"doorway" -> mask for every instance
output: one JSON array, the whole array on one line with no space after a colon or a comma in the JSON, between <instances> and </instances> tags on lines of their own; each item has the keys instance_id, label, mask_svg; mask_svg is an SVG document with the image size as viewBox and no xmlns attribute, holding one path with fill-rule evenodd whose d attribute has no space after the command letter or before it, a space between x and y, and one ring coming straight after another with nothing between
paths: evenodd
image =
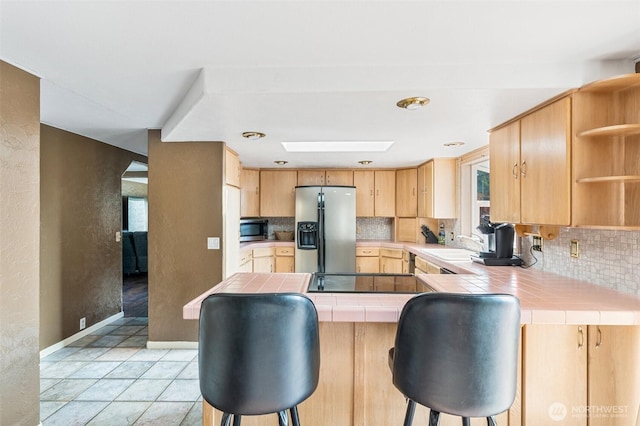
<instances>
[{"instance_id":1,"label":"doorway","mask_svg":"<svg viewBox=\"0 0 640 426\"><path fill-rule=\"evenodd\" d=\"M122 175L121 184L122 208L122 265L123 277L122 298L124 317L148 317L148 255L147 251L148 231L148 164L133 161Z\"/></svg>"}]
</instances>

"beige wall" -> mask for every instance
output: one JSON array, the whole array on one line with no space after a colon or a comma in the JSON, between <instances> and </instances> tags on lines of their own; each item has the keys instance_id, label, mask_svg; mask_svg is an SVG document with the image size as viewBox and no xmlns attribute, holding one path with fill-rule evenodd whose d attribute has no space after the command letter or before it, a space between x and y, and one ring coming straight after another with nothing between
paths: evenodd
<instances>
[{"instance_id":1,"label":"beige wall","mask_svg":"<svg viewBox=\"0 0 640 426\"><path fill-rule=\"evenodd\" d=\"M122 263L121 242L116 242L115 233L120 231L122 222L121 175L133 160L146 162L146 157L62 130L41 125L41 224L40 349L46 348L78 332L80 318L85 317L88 327L122 311Z\"/></svg>"},{"instance_id":2,"label":"beige wall","mask_svg":"<svg viewBox=\"0 0 640 426\"><path fill-rule=\"evenodd\" d=\"M148 185L144 183L139 182L135 182L124 180L122 182L122 196L127 196L144 198L148 198Z\"/></svg>"},{"instance_id":3,"label":"beige wall","mask_svg":"<svg viewBox=\"0 0 640 426\"><path fill-rule=\"evenodd\" d=\"M182 306L222 280L222 250L207 250L206 237L222 235L223 226L222 215L222 199L224 142L192 142L164 143L160 141L160 131L154 130L149 133L149 340L158 342L171 341L197 341L197 321L182 320Z\"/></svg>"},{"instance_id":4,"label":"beige wall","mask_svg":"<svg viewBox=\"0 0 640 426\"><path fill-rule=\"evenodd\" d=\"M0 388L0 425L37 425L39 421L39 357L38 342L39 324L38 319L39 297L39 229L40 213L38 164L39 160L40 137L39 79L0 60Z\"/></svg>"}]
</instances>

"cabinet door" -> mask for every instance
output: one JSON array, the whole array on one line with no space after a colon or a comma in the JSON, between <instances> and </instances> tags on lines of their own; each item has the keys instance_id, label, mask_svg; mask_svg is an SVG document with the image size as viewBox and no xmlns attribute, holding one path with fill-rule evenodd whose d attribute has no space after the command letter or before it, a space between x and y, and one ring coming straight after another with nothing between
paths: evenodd
<instances>
[{"instance_id":1,"label":"cabinet door","mask_svg":"<svg viewBox=\"0 0 640 426\"><path fill-rule=\"evenodd\" d=\"M347 186L354 186L353 170L328 170L325 172L326 178L326 185Z\"/></svg>"},{"instance_id":2,"label":"cabinet door","mask_svg":"<svg viewBox=\"0 0 640 426\"><path fill-rule=\"evenodd\" d=\"M259 207L260 209L259 201L260 197L259 188L260 175L258 170L248 169L242 169L240 182L241 186L241 217L256 217L260 216Z\"/></svg>"},{"instance_id":3,"label":"cabinet door","mask_svg":"<svg viewBox=\"0 0 640 426\"><path fill-rule=\"evenodd\" d=\"M457 160L454 158L440 158L432 160L433 166L432 186L431 188L433 196L432 213L432 218L457 218L456 204Z\"/></svg>"},{"instance_id":4,"label":"cabinet door","mask_svg":"<svg viewBox=\"0 0 640 426\"><path fill-rule=\"evenodd\" d=\"M375 190L374 213L375 217L395 217L395 203L396 199L395 186L395 171L391 170L389 171L375 171Z\"/></svg>"},{"instance_id":5,"label":"cabinet door","mask_svg":"<svg viewBox=\"0 0 640 426\"><path fill-rule=\"evenodd\" d=\"M521 123L521 161L520 165L521 187L521 222L535 224L570 225L570 204L571 172L570 164L571 122L571 99L567 97L553 103L522 118ZM493 213L493 198L492 200L492 215Z\"/></svg>"},{"instance_id":6,"label":"cabinet door","mask_svg":"<svg viewBox=\"0 0 640 426\"><path fill-rule=\"evenodd\" d=\"M253 257L253 273L274 273L274 258L272 255L267 257Z\"/></svg>"},{"instance_id":7,"label":"cabinet door","mask_svg":"<svg viewBox=\"0 0 640 426\"><path fill-rule=\"evenodd\" d=\"M356 188L356 216L361 217L374 217L375 185L375 172L372 170L357 170L353 172L353 181Z\"/></svg>"},{"instance_id":8,"label":"cabinet door","mask_svg":"<svg viewBox=\"0 0 640 426\"><path fill-rule=\"evenodd\" d=\"M606 410L589 417L589 426L612 426L633 424L640 409L640 326L589 326L588 377L589 388L588 405Z\"/></svg>"},{"instance_id":9,"label":"cabinet door","mask_svg":"<svg viewBox=\"0 0 640 426\"><path fill-rule=\"evenodd\" d=\"M295 272L294 263L294 257L290 256L277 256L275 259L275 272L280 273L291 273Z\"/></svg>"},{"instance_id":10,"label":"cabinet door","mask_svg":"<svg viewBox=\"0 0 640 426\"><path fill-rule=\"evenodd\" d=\"M325 185L325 170L298 170L297 175L297 185L301 186L305 186L307 185L311 186L316 185Z\"/></svg>"},{"instance_id":11,"label":"cabinet door","mask_svg":"<svg viewBox=\"0 0 640 426\"><path fill-rule=\"evenodd\" d=\"M490 169L491 217L492 221L499 222L520 223L520 122L517 121L492 132L490 136Z\"/></svg>"},{"instance_id":12,"label":"cabinet door","mask_svg":"<svg viewBox=\"0 0 640 426\"><path fill-rule=\"evenodd\" d=\"M361 273L380 273L380 266L379 257L375 256L376 257L368 256L356 256L356 272Z\"/></svg>"},{"instance_id":13,"label":"cabinet door","mask_svg":"<svg viewBox=\"0 0 640 426\"><path fill-rule=\"evenodd\" d=\"M265 170L260 172L260 216L267 217L295 217L295 187L297 183L297 175L296 171L279 171Z\"/></svg>"},{"instance_id":14,"label":"cabinet door","mask_svg":"<svg viewBox=\"0 0 640 426\"><path fill-rule=\"evenodd\" d=\"M240 188L240 170L241 170L239 158L237 154L227 148L225 151L225 184L233 186Z\"/></svg>"},{"instance_id":15,"label":"cabinet door","mask_svg":"<svg viewBox=\"0 0 640 426\"><path fill-rule=\"evenodd\" d=\"M417 217L417 169L403 169L396 172L396 215L400 217Z\"/></svg>"},{"instance_id":16,"label":"cabinet door","mask_svg":"<svg viewBox=\"0 0 640 426\"><path fill-rule=\"evenodd\" d=\"M587 401L587 326L557 325L525 325L523 333L522 419L522 424L531 425L546 425L561 421L561 425L577 425L584 426L588 423L586 418L572 416L572 407L586 407Z\"/></svg>"}]
</instances>

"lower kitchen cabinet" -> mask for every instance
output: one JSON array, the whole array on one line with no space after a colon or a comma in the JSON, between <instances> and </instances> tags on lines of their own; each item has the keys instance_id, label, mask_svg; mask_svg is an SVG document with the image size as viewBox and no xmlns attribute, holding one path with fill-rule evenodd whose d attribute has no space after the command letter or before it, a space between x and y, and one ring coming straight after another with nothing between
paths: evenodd
<instances>
[{"instance_id":1,"label":"lower kitchen cabinet","mask_svg":"<svg viewBox=\"0 0 640 426\"><path fill-rule=\"evenodd\" d=\"M402 250L398 249L386 249L382 248L384 249L380 249L380 273L402 273L403 267Z\"/></svg>"},{"instance_id":2,"label":"lower kitchen cabinet","mask_svg":"<svg viewBox=\"0 0 640 426\"><path fill-rule=\"evenodd\" d=\"M414 274L440 274L440 267L420 257L415 257L415 269Z\"/></svg>"},{"instance_id":3,"label":"lower kitchen cabinet","mask_svg":"<svg viewBox=\"0 0 640 426\"><path fill-rule=\"evenodd\" d=\"M253 258L253 273L273 273L275 269L275 251L273 247L268 248L260 248L254 249L252 254Z\"/></svg>"},{"instance_id":4,"label":"lower kitchen cabinet","mask_svg":"<svg viewBox=\"0 0 640 426\"><path fill-rule=\"evenodd\" d=\"M295 268L294 247L275 247L275 273L291 273L295 272Z\"/></svg>"},{"instance_id":5,"label":"lower kitchen cabinet","mask_svg":"<svg viewBox=\"0 0 640 426\"><path fill-rule=\"evenodd\" d=\"M238 272L246 272L250 273L253 272L252 256L252 252L250 249L246 251L240 253L240 258Z\"/></svg>"},{"instance_id":6,"label":"lower kitchen cabinet","mask_svg":"<svg viewBox=\"0 0 640 426\"><path fill-rule=\"evenodd\" d=\"M557 424L568 425L604 425L611 426L636 424L640 410L640 326L526 325L523 330L522 421L523 425Z\"/></svg>"},{"instance_id":7,"label":"lower kitchen cabinet","mask_svg":"<svg viewBox=\"0 0 640 426\"><path fill-rule=\"evenodd\" d=\"M363 247L356 247L356 273L380 273L380 263L379 258L380 250L379 248Z\"/></svg>"}]
</instances>

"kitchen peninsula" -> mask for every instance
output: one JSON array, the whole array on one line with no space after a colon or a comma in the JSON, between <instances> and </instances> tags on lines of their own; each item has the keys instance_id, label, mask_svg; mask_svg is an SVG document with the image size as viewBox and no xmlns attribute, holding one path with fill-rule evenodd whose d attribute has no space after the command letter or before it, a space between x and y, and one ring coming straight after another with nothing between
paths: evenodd
<instances>
[{"instance_id":1,"label":"kitchen peninsula","mask_svg":"<svg viewBox=\"0 0 640 426\"><path fill-rule=\"evenodd\" d=\"M509 293L519 297L522 309L522 356L517 398L511 409L498 417L501 425L546 424L550 422L549 407L557 402L567 409L566 424L587 425L587 407L616 407L622 413L589 419L589 425L633 425L638 418L640 397L640 298L550 273L515 267L490 267L470 262L446 262L424 251L426 245L382 242L366 242L357 247L377 247L406 250L428 261L457 273L453 275L422 274L418 277L436 291L463 293ZM314 293L306 295L316 304L321 325L321 379L317 391L299 407L304 425L366 425L399 424L404 414L405 404L403 396L393 386L387 362L387 350L393 346L396 325L401 309L412 294ZM241 273L232 276L184 306L183 319L198 319L200 303L207 295L218 292L307 292L310 274L265 274ZM270 425L274 420L263 416L245 419L248 425ZM217 412L204 403L204 424L211 424ZM427 410L423 408L417 411L416 425L427 423ZM459 424L459 419L444 416L441 425Z\"/></svg>"}]
</instances>

